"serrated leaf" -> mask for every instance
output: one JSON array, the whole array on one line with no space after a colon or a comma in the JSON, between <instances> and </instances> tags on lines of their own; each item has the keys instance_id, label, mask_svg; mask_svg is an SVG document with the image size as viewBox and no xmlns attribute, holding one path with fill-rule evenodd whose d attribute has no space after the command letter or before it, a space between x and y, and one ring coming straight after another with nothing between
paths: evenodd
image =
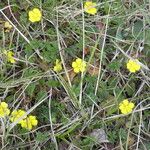
<instances>
[{"instance_id":1,"label":"serrated leaf","mask_svg":"<svg viewBox=\"0 0 150 150\"><path fill-rule=\"evenodd\" d=\"M27 94L30 96L32 96L35 89L36 85L35 83L31 83L26 89Z\"/></svg>"},{"instance_id":2,"label":"serrated leaf","mask_svg":"<svg viewBox=\"0 0 150 150\"><path fill-rule=\"evenodd\" d=\"M119 69L121 65L121 63L117 61L115 61L111 62L109 65L108 63L108 67L111 71L115 71Z\"/></svg>"},{"instance_id":3,"label":"serrated leaf","mask_svg":"<svg viewBox=\"0 0 150 150\"><path fill-rule=\"evenodd\" d=\"M48 139L49 133L47 132L46 131L43 135L43 132L37 132L36 135L35 140L40 143L46 141Z\"/></svg>"},{"instance_id":4,"label":"serrated leaf","mask_svg":"<svg viewBox=\"0 0 150 150\"><path fill-rule=\"evenodd\" d=\"M138 40L142 40L143 38L143 34L142 30L143 28L143 21L139 20L138 20L134 23L132 32L135 38L136 37Z\"/></svg>"},{"instance_id":5,"label":"serrated leaf","mask_svg":"<svg viewBox=\"0 0 150 150\"><path fill-rule=\"evenodd\" d=\"M39 100L43 99L45 96L46 98L47 92L43 90L44 91L39 91L37 94L36 99Z\"/></svg>"}]
</instances>

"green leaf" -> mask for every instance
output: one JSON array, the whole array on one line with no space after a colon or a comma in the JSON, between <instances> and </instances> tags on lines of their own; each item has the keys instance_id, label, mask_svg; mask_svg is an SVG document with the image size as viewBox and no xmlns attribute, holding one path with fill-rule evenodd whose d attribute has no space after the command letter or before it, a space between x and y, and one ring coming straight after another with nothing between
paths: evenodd
<instances>
[{"instance_id":1,"label":"green leaf","mask_svg":"<svg viewBox=\"0 0 150 150\"><path fill-rule=\"evenodd\" d=\"M42 50L41 54L47 63L48 62L54 62L56 60L58 51L58 46L56 42L50 43L46 42L48 43L44 43L44 48Z\"/></svg>"},{"instance_id":2,"label":"green leaf","mask_svg":"<svg viewBox=\"0 0 150 150\"><path fill-rule=\"evenodd\" d=\"M134 82L130 83L130 84L128 87L127 85L125 89L128 95L128 96L132 97L132 94L133 96L136 90L135 89L136 86Z\"/></svg>"},{"instance_id":3,"label":"green leaf","mask_svg":"<svg viewBox=\"0 0 150 150\"><path fill-rule=\"evenodd\" d=\"M39 91L36 97L37 100L41 100L47 96L47 92L43 90L41 91Z\"/></svg>"},{"instance_id":4,"label":"green leaf","mask_svg":"<svg viewBox=\"0 0 150 150\"><path fill-rule=\"evenodd\" d=\"M29 76L35 75L39 73L39 70L38 69L28 68L29 69L24 70L24 72L23 76L26 77L31 77Z\"/></svg>"},{"instance_id":5,"label":"green leaf","mask_svg":"<svg viewBox=\"0 0 150 150\"><path fill-rule=\"evenodd\" d=\"M27 94L30 96L32 96L34 92L36 85L36 83L31 83L26 89Z\"/></svg>"},{"instance_id":6,"label":"green leaf","mask_svg":"<svg viewBox=\"0 0 150 150\"><path fill-rule=\"evenodd\" d=\"M145 43L149 45L150 45L150 29L146 29L145 32ZM149 50L150 52L150 49L148 49Z\"/></svg>"},{"instance_id":7,"label":"green leaf","mask_svg":"<svg viewBox=\"0 0 150 150\"><path fill-rule=\"evenodd\" d=\"M133 30L132 30L134 37L135 37L139 40L142 40L143 38L143 31L142 33L143 25L143 21L139 20L138 20L134 23L133 28Z\"/></svg>"},{"instance_id":8,"label":"green leaf","mask_svg":"<svg viewBox=\"0 0 150 150\"><path fill-rule=\"evenodd\" d=\"M44 142L45 141L49 138L49 132L44 132L44 133L39 131L39 132L36 133L36 135L35 140L40 143Z\"/></svg>"},{"instance_id":9,"label":"green leaf","mask_svg":"<svg viewBox=\"0 0 150 150\"><path fill-rule=\"evenodd\" d=\"M46 83L47 86L52 87L60 87L61 86L60 82L55 80L49 79Z\"/></svg>"},{"instance_id":10,"label":"green leaf","mask_svg":"<svg viewBox=\"0 0 150 150\"><path fill-rule=\"evenodd\" d=\"M116 70L120 69L121 63L118 61L115 61L111 62L109 65L108 63L108 68L112 71L118 71Z\"/></svg>"}]
</instances>

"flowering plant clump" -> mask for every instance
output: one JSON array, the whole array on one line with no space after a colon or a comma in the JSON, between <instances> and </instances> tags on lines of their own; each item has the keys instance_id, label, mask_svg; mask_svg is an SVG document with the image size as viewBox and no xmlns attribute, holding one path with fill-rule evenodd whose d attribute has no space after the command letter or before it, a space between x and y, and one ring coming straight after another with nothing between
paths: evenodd
<instances>
[{"instance_id":1,"label":"flowering plant clump","mask_svg":"<svg viewBox=\"0 0 150 150\"><path fill-rule=\"evenodd\" d=\"M29 11L28 16L29 14L29 21L30 21L34 23L35 22L39 22L40 21L42 17L42 13L41 12L38 8L34 8L34 9Z\"/></svg>"},{"instance_id":2,"label":"flowering plant clump","mask_svg":"<svg viewBox=\"0 0 150 150\"><path fill-rule=\"evenodd\" d=\"M133 60L130 59L127 63L127 68L131 73L135 73L135 72L140 70L141 66L138 64L138 60L137 59Z\"/></svg>"},{"instance_id":3,"label":"flowering plant clump","mask_svg":"<svg viewBox=\"0 0 150 150\"><path fill-rule=\"evenodd\" d=\"M96 3L90 1L86 1L88 2L85 2L84 7L85 12L89 13L90 14L95 15L97 13L97 9L94 7L96 7Z\"/></svg>"},{"instance_id":4,"label":"flowering plant clump","mask_svg":"<svg viewBox=\"0 0 150 150\"><path fill-rule=\"evenodd\" d=\"M0 118L4 118L4 117L9 115L10 113L10 111L8 107L8 104L4 102L1 102L0 105Z\"/></svg>"},{"instance_id":5,"label":"flowering plant clump","mask_svg":"<svg viewBox=\"0 0 150 150\"><path fill-rule=\"evenodd\" d=\"M4 28L5 32L9 32L12 28L12 26L7 20L4 24Z\"/></svg>"},{"instance_id":6,"label":"flowering plant clump","mask_svg":"<svg viewBox=\"0 0 150 150\"><path fill-rule=\"evenodd\" d=\"M26 129L30 130L35 126L37 126L38 122L37 118L35 117L37 116L31 116L33 115L27 116L25 111L21 109L16 110L12 111L12 112L10 116L10 121L13 122L19 121L18 124L20 124L22 128L26 128ZM0 105L0 118L4 118L4 117L9 115L10 113L10 109L8 108L8 104L4 102L1 102ZM19 120L20 119L22 120Z\"/></svg>"},{"instance_id":7,"label":"flowering plant clump","mask_svg":"<svg viewBox=\"0 0 150 150\"><path fill-rule=\"evenodd\" d=\"M57 59L56 60L55 65L53 70L56 72L60 72L62 70L62 66L60 61Z\"/></svg>"},{"instance_id":8,"label":"flowering plant clump","mask_svg":"<svg viewBox=\"0 0 150 150\"><path fill-rule=\"evenodd\" d=\"M73 63L72 61L72 66L75 73L84 72L86 69L86 62L79 58L77 58Z\"/></svg>"},{"instance_id":9,"label":"flowering plant clump","mask_svg":"<svg viewBox=\"0 0 150 150\"><path fill-rule=\"evenodd\" d=\"M21 127L23 128L27 128L25 129L31 130L35 125L36 127L38 123L38 119L37 121L36 116L33 116L31 115L21 121Z\"/></svg>"},{"instance_id":10,"label":"flowering plant clump","mask_svg":"<svg viewBox=\"0 0 150 150\"><path fill-rule=\"evenodd\" d=\"M11 122L14 122L20 119L20 118L22 118L18 123L18 124L20 124L22 120L22 119L26 118L26 116L24 116L26 112L24 110L20 109L19 110L15 110L11 113L11 117L10 120L11 120ZM24 117L23 116L24 116ZM23 118L22 118L23 117Z\"/></svg>"},{"instance_id":11,"label":"flowering plant clump","mask_svg":"<svg viewBox=\"0 0 150 150\"><path fill-rule=\"evenodd\" d=\"M11 117L10 118L11 122L14 122L18 120L20 121L17 123L20 124L22 128L26 128L26 129L30 130L34 127L32 126L36 126L38 123L38 119L37 121L36 116L32 116L32 115L29 116L25 115L26 113L24 110L20 109L19 110L15 110L11 113ZM20 118L22 120L19 120Z\"/></svg>"},{"instance_id":12,"label":"flowering plant clump","mask_svg":"<svg viewBox=\"0 0 150 150\"><path fill-rule=\"evenodd\" d=\"M132 112L133 108L135 107L134 104L134 103L128 101L128 99L124 99L119 105L119 109L120 109L122 114L127 114L131 112Z\"/></svg>"},{"instance_id":13,"label":"flowering plant clump","mask_svg":"<svg viewBox=\"0 0 150 150\"><path fill-rule=\"evenodd\" d=\"M14 52L12 51L6 51L5 49L4 54L6 55L7 61L11 63L15 63L16 61L14 57Z\"/></svg>"}]
</instances>

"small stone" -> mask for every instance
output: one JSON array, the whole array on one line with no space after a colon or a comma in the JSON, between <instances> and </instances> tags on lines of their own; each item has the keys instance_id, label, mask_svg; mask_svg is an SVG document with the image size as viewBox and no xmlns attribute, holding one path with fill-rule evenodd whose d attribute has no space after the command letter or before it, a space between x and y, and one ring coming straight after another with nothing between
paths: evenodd
<instances>
[{"instance_id":1,"label":"small stone","mask_svg":"<svg viewBox=\"0 0 150 150\"><path fill-rule=\"evenodd\" d=\"M102 129L95 129L91 132L93 133L90 133L90 136L94 137L97 141L99 143L104 143L109 142L107 138L107 136L104 130Z\"/></svg>"}]
</instances>

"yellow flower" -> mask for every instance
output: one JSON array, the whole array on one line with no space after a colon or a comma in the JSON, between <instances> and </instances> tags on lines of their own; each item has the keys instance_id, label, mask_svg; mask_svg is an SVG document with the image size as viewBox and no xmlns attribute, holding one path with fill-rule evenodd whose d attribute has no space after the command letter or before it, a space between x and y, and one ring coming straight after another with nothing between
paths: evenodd
<instances>
[{"instance_id":1,"label":"yellow flower","mask_svg":"<svg viewBox=\"0 0 150 150\"><path fill-rule=\"evenodd\" d=\"M141 66L138 64L138 60L137 59L133 60L130 59L127 64L127 68L131 73L135 73L135 72L140 70Z\"/></svg>"},{"instance_id":2,"label":"yellow flower","mask_svg":"<svg viewBox=\"0 0 150 150\"><path fill-rule=\"evenodd\" d=\"M79 58L77 58L73 63L72 61L72 66L74 70L75 73L84 72L86 69L86 62Z\"/></svg>"},{"instance_id":3,"label":"yellow flower","mask_svg":"<svg viewBox=\"0 0 150 150\"><path fill-rule=\"evenodd\" d=\"M34 22L32 23L40 21L42 17L42 13L41 12L38 8L34 8L34 9L29 11L28 16L29 14L29 21Z\"/></svg>"},{"instance_id":4,"label":"yellow flower","mask_svg":"<svg viewBox=\"0 0 150 150\"><path fill-rule=\"evenodd\" d=\"M62 70L62 66L60 61L57 59L56 60L55 65L53 69L55 72L58 72Z\"/></svg>"},{"instance_id":5,"label":"yellow flower","mask_svg":"<svg viewBox=\"0 0 150 150\"><path fill-rule=\"evenodd\" d=\"M85 2L84 7L85 12L89 13L90 14L95 15L97 13L97 9L94 7L96 7L96 3L90 1L86 1L88 2Z\"/></svg>"},{"instance_id":6,"label":"yellow flower","mask_svg":"<svg viewBox=\"0 0 150 150\"><path fill-rule=\"evenodd\" d=\"M12 26L7 20L4 24L4 28L5 32L9 32L11 30Z\"/></svg>"},{"instance_id":7,"label":"yellow flower","mask_svg":"<svg viewBox=\"0 0 150 150\"><path fill-rule=\"evenodd\" d=\"M8 107L8 104L4 102L1 102L0 105L0 117L2 117L2 118L9 115L10 113L10 111Z\"/></svg>"},{"instance_id":8,"label":"yellow flower","mask_svg":"<svg viewBox=\"0 0 150 150\"><path fill-rule=\"evenodd\" d=\"M36 116L33 116L31 115L29 116L23 120L21 122L21 127L23 128L27 128L25 129L31 130L35 125L36 127L38 123L38 119L37 121Z\"/></svg>"},{"instance_id":9,"label":"yellow flower","mask_svg":"<svg viewBox=\"0 0 150 150\"><path fill-rule=\"evenodd\" d=\"M10 119L12 122L14 122L20 119L19 118L23 117L20 121L17 123L20 124L23 119L27 117L23 115L25 115L26 112L23 110L20 109L19 110L15 110L11 113L11 118ZM24 117L23 116L24 116Z\"/></svg>"},{"instance_id":10,"label":"yellow flower","mask_svg":"<svg viewBox=\"0 0 150 150\"><path fill-rule=\"evenodd\" d=\"M133 108L135 107L134 104L134 103L128 101L128 99L124 99L119 105L119 109L120 109L122 114L127 114L131 112L132 112Z\"/></svg>"},{"instance_id":11,"label":"yellow flower","mask_svg":"<svg viewBox=\"0 0 150 150\"><path fill-rule=\"evenodd\" d=\"M6 55L7 59L7 61L11 63L15 63L16 61L14 57L14 52L10 51L6 51L5 49L4 54Z\"/></svg>"}]
</instances>

